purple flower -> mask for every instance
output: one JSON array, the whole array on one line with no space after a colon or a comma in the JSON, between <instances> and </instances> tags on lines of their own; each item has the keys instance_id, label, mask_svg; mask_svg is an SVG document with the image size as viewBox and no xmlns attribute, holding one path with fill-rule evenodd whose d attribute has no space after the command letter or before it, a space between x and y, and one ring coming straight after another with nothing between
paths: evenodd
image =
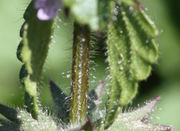
<instances>
[{"instance_id":1,"label":"purple flower","mask_svg":"<svg viewBox=\"0 0 180 131\"><path fill-rule=\"evenodd\" d=\"M41 20L45 21L50 20L56 17L58 13L58 12L61 8L61 1L59 0L36 0L35 3L35 7L38 11L37 12L37 17Z\"/></svg>"}]
</instances>

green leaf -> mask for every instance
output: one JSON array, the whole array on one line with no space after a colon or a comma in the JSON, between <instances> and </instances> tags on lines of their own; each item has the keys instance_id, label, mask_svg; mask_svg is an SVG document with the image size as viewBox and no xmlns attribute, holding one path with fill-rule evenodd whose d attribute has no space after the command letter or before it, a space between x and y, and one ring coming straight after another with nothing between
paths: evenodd
<instances>
[{"instance_id":1,"label":"green leaf","mask_svg":"<svg viewBox=\"0 0 180 131\"><path fill-rule=\"evenodd\" d=\"M103 30L101 29L107 29L107 26L110 20L111 14L111 5L112 1L110 0L98 0L98 15L99 29Z\"/></svg>"},{"instance_id":2,"label":"green leaf","mask_svg":"<svg viewBox=\"0 0 180 131\"><path fill-rule=\"evenodd\" d=\"M104 88L104 81L102 80L95 89L94 89L90 92L88 94L88 100L87 98L88 104L88 113L87 111L88 115L88 119L89 117L94 123L94 118L96 122L96 119L101 119L97 117L100 115L95 114L98 112L99 113L100 104L102 103L102 99Z\"/></svg>"},{"instance_id":3,"label":"green leaf","mask_svg":"<svg viewBox=\"0 0 180 131\"><path fill-rule=\"evenodd\" d=\"M50 88L54 103L57 109L57 113L59 118L64 122L68 122L69 121L68 116L69 118L69 111L68 111L70 107L70 101L68 98L67 100L68 96L52 81L50 81Z\"/></svg>"},{"instance_id":4,"label":"green leaf","mask_svg":"<svg viewBox=\"0 0 180 131\"><path fill-rule=\"evenodd\" d=\"M70 8L70 9L72 13L75 18L76 21L80 24L85 24L90 26L92 28L90 29L97 30L99 28L98 25L98 5L97 0L74 0L76 1L72 0L64 0L64 5Z\"/></svg>"},{"instance_id":5,"label":"green leaf","mask_svg":"<svg viewBox=\"0 0 180 131\"><path fill-rule=\"evenodd\" d=\"M133 8L132 6L128 6L127 3L122 2L121 4L116 4L114 11L113 22L109 25L108 34L108 40L107 45L108 57L110 69L110 73L112 78L111 81L111 86L110 93L108 101L106 118L105 125L106 129L114 120L118 113L118 107L127 105L132 99L136 96L138 88L138 82L146 79L150 75L151 71L151 64L155 63L158 57L158 50L157 46L154 41L153 37L157 35L157 32L154 25L144 13L142 9L137 7Z\"/></svg>"},{"instance_id":6,"label":"green leaf","mask_svg":"<svg viewBox=\"0 0 180 131\"><path fill-rule=\"evenodd\" d=\"M154 99L148 102L143 106L129 112L119 113L118 117L116 119L112 125L107 129L112 131L118 129L124 131L156 131L154 130L161 131L171 131L175 129L173 127L168 125L152 124L151 122L151 118L150 118L155 107L160 97L155 97Z\"/></svg>"},{"instance_id":7,"label":"green leaf","mask_svg":"<svg viewBox=\"0 0 180 131\"><path fill-rule=\"evenodd\" d=\"M22 37L22 41L21 41L17 51L17 55L18 59L24 63L23 67L21 68L20 75L20 79L25 88L25 103L27 107L27 110L32 113L32 116L37 119L38 114L37 95L37 90L38 82L39 82L45 60L47 56L49 46L52 36L54 24L54 20L48 21L40 21L36 16L37 12L35 8L34 7L34 0L32 0L32 1L27 8L25 12L24 17L25 21L21 28L20 35Z\"/></svg>"},{"instance_id":8,"label":"green leaf","mask_svg":"<svg viewBox=\"0 0 180 131\"><path fill-rule=\"evenodd\" d=\"M111 15L111 5L112 1L110 0L75 0L77 1L71 0L64 0L64 5L70 9L77 23L85 25L89 25L91 29L96 31L97 30L102 30L106 29L110 19Z\"/></svg>"},{"instance_id":9,"label":"green leaf","mask_svg":"<svg viewBox=\"0 0 180 131\"><path fill-rule=\"evenodd\" d=\"M43 112L40 108L39 113L39 115L38 120L34 119L31 114L24 110L19 110L18 113L18 117L21 121L20 129L24 131L59 131L61 127L61 124L60 123L56 123L56 122L51 115L50 117L47 112Z\"/></svg>"},{"instance_id":10,"label":"green leaf","mask_svg":"<svg viewBox=\"0 0 180 131\"><path fill-rule=\"evenodd\" d=\"M17 117L17 111L14 109L4 105L0 104L0 114L1 114L8 119L13 122L14 122L18 123L19 121Z\"/></svg>"},{"instance_id":11,"label":"green leaf","mask_svg":"<svg viewBox=\"0 0 180 131\"><path fill-rule=\"evenodd\" d=\"M136 6L136 4L138 0L122 0L118 0L119 3L122 1L122 2L132 6Z\"/></svg>"},{"instance_id":12,"label":"green leaf","mask_svg":"<svg viewBox=\"0 0 180 131\"><path fill-rule=\"evenodd\" d=\"M0 131L20 131L20 123L18 124L13 123L3 119L0 119Z\"/></svg>"}]
</instances>

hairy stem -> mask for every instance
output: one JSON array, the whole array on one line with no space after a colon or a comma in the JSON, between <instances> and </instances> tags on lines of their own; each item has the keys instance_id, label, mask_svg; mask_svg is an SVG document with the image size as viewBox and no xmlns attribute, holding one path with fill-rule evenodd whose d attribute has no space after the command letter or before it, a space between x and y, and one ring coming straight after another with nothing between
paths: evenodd
<instances>
[{"instance_id":1,"label":"hairy stem","mask_svg":"<svg viewBox=\"0 0 180 131\"><path fill-rule=\"evenodd\" d=\"M72 73L72 81L71 94L72 92L70 115L70 119L72 123L76 122L80 122L84 119L86 118L87 106L87 101L88 83L89 65L89 47L90 35L90 31L88 27L86 26L81 26L75 23L74 26L74 30L73 49L73 54Z\"/></svg>"}]
</instances>

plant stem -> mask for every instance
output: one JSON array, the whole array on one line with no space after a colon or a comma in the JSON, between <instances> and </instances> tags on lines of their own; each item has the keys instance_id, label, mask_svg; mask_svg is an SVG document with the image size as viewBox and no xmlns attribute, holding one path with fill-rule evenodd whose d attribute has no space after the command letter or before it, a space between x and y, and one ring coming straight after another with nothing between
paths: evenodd
<instances>
[{"instance_id":1,"label":"plant stem","mask_svg":"<svg viewBox=\"0 0 180 131\"><path fill-rule=\"evenodd\" d=\"M89 66L89 49L90 35L90 31L88 27L86 26L82 26L75 23L74 26L74 30L73 49L73 54L72 73L72 78L71 97L71 103L70 116L71 123L80 122L86 118L87 110L87 100L88 84Z\"/></svg>"}]
</instances>

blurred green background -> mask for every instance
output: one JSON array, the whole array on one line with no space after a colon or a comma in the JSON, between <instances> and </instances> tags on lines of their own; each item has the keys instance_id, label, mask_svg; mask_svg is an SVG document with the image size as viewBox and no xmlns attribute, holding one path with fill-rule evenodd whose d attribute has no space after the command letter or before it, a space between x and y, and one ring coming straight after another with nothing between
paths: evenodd
<instances>
[{"instance_id":1,"label":"blurred green background","mask_svg":"<svg viewBox=\"0 0 180 131\"><path fill-rule=\"evenodd\" d=\"M147 12L155 22L160 31L160 34L157 39L157 43L159 44L160 56L156 65L154 65L153 71L150 77L145 81L140 84L139 92L132 105L132 106L136 105L155 96L161 96L161 100L158 105L157 109L154 113L153 121L173 125L177 130L180 130L180 57L180 0L142 0L146 8ZM22 64L16 59L16 50L20 41L19 30L23 22L23 13L29 1L27 0L0 0L0 103L12 106L23 106L23 90L18 79L19 71ZM51 45L48 57L46 62L41 84L40 89L41 93L40 98L41 103L52 108L51 100L48 88L48 81L53 80L61 86L68 94L70 87L70 79L72 48L72 23L66 20L58 19L57 21L58 27L55 32L55 36ZM91 59L93 59L91 69L93 73L91 75L91 88L98 84L99 80L104 79L105 70L106 64L100 54ZM94 67L96 71L93 72Z\"/></svg>"}]
</instances>

